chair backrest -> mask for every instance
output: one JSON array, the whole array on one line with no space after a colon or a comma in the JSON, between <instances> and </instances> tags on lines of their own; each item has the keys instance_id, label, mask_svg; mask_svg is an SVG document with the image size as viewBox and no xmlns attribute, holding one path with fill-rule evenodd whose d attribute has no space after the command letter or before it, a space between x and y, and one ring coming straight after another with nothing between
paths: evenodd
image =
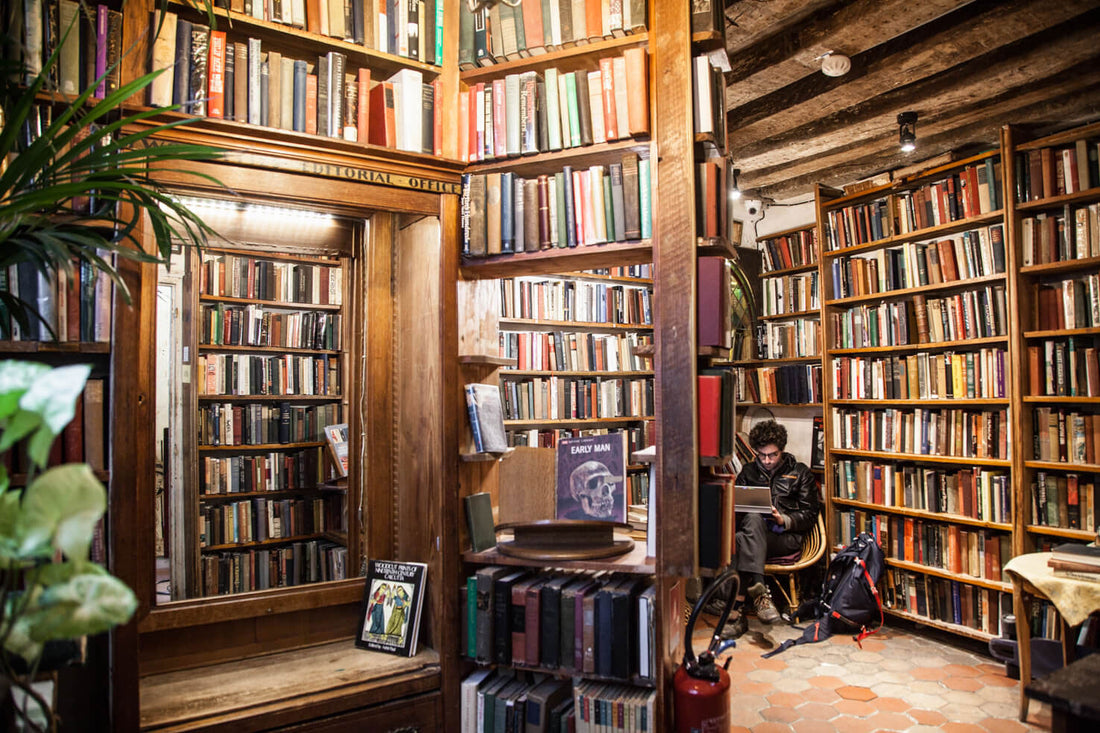
<instances>
[{"instance_id":1,"label":"chair backrest","mask_svg":"<svg viewBox=\"0 0 1100 733\"><path fill-rule=\"evenodd\" d=\"M793 564L765 564L765 574L784 573L791 573L811 566L823 557L825 549L825 529L823 516L819 513L815 526L805 535L800 556Z\"/></svg>"}]
</instances>

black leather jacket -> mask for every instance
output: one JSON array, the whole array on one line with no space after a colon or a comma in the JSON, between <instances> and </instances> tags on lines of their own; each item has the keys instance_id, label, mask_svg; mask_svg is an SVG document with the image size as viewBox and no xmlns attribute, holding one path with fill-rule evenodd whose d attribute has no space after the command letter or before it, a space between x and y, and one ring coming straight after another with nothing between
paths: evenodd
<instances>
[{"instance_id":1,"label":"black leather jacket","mask_svg":"<svg viewBox=\"0 0 1100 733\"><path fill-rule=\"evenodd\" d=\"M770 475L762 469L757 460L747 464L738 475L736 481L739 485L762 486L770 486L773 504L779 511L790 518L790 524L784 530L794 532L805 533L815 525L820 508L819 493L814 476L807 466L797 461L792 454L784 452L774 472Z\"/></svg>"}]
</instances>

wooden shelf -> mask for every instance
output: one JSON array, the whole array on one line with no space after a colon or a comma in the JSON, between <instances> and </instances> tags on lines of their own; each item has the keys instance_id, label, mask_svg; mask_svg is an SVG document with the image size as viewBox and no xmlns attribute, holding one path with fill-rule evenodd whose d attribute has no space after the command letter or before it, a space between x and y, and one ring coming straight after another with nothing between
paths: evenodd
<instances>
[{"instance_id":1,"label":"wooden shelf","mask_svg":"<svg viewBox=\"0 0 1100 733\"><path fill-rule=\"evenodd\" d=\"M230 501L260 497L292 495L306 493L316 493L323 490L321 487L306 487L268 490L264 491L239 492L227 493L199 493L199 501Z\"/></svg>"},{"instance_id":2,"label":"wooden shelf","mask_svg":"<svg viewBox=\"0 0 1100 733\"><path fill-rule=\"evenodd\" d=\"M1009 532L1013 529L1011 523L1001 523L973 518L962 515L941 513L909 508L871 503L840 497L832 497L832 504L846 506L870 512L879 512L954 524L963 524L975 527Z\"/></svg>"},{"instance_id":3,"label":"wooden shelf","mask_svg":"<svg viewBox=\"0 0 1100 733\"><path fill-rule=\"evenodd\" d=\"M713 50L725 48L725 39L724 34L716 30L708 31L693 32L691 39L692 45L699 50Z\"/></svg>"},{"instance_id":4,"label":"wooden shelf","mask_svg":"<svg viewBox=\"0 0 1100 733\"><path fill-rule=\"evenodd\" d=\"M547 377L588 377L600 379L631 378L640 378L653 377L654 373L650 370L644 371L610 371L588 370L528 370L510 369L500 371L500 378Z\"/></svg>"},{"instance_id":5,"label":"wooden shelf","mask_svg":"<svg viewBox=\"0 0 1100 733\"><path fill-rule=\"evenodd\" d=\"M725 456L699 456L699 465L706 467L722 467L729 463L731 459L730 454Z\"/></svg>"},{"instance_id":6,"label":"wooden shelf","mask_svg":"<svg viewBox=\"0 0 1100 733\"><path fill-rule=\"evenodd\" d=\"M733 366L745 367L781 365L786 364L813 363L821 361L821 356L788 357L769 359L740 360L728 362Z\"/></svg>"},{"instance_id":7,"label":"wooden shelf","mask_svg":"<svg viewBox=\"0 0 1100 733\"><path fill-rule=\"evenodd\" d=\"M813 263L777 270L761 272L760 277L765 278L771 278L817 271L818 267L818 263Z\"/></svg>"},{"instance_id":8,"label":"wooden shelf","mask_svg":"<svg viewBox=\"0 0 1100 733\"><path fill-rule=\"evenodd\" d=\"M110 353L110 344L105 342L54 342L32 341L20 341L2 340L0 344L0 353L27 353L50 354L80 354L97 355Z\"/></svg>"},{"instance_id":9,"label":"wooden shelf","mask_svg":"<svg viewBox=\"0 0 1100 733\"><path fill-rule=\"evenodd\" d=\"M571 662L566 668L551 668L539 666L512 664L507 665L510 669L526 671L538 674L563 678L582 677L587 681L609 682L636 687L655 688L655 683L651 680L646 680L636 676L625 678L600 675L591 673L577 674L574 670Z\"/></svg>"},{"instance_id":10,"label":"wooden shelf","mask_svg":"<svg viewBox=\"0 0 1100 733\"><path fill-rule=\"evenodd\" d=\"M557 68L564 72L582 70L594 70L598 68L598 59L603 56L612 55L608 52L636 46L649 45L649 32L641 32L618 37L590 42L585 45L552 51L539 55L496 63L487 66L465 69L459 72L460 79L465 83L469 84L501 77L507 74L519 73L530 70L542 71L548 68Z\"/></svg>"},{"instance_id":11,"label":"wooden shelf","mask_svg":"<svg viewBox=\"0 0 1100 733\"><path fill-rule=\"evenodd\" d=\"M245 445L200 445L196 448L201 452L237 452L260 451L278 451L295 450L305 448L321 447L326 445L326 441L310 441L305 442Z\"/></svg>"},{"instance_id":12,"label":"wooden shelf","mask_svg":"<svg viewBox=\"0 0 1100 733\"><path fill-rule=\"evenodd\" d=\"M460 364L499 367L515 367L518 359L512 358L485 354L485 355L470 354L472 355L459 355L458 360Z\"/></svg>"},{"instance_id":13,"label":"wooden shelf","mask_svg":"<svg viewBox=\"0 0 1100 733\"><path fill-rule=\"evenodd\" d=\"M896 345L845 348L834 348L827 351L828 355L850 355L872 353L935 351L955 349L980 347L1007 343L1008 336L993 336L980 338L929 343L902 344Z\"/></svg>"},{"instance_id":14,"label":"wooden shelf","mask_svg":"<svg viewBox=\"0 0 1100 733\"><path fill-rule=\"evenodd\" d=\"M464 279L495 278L522 275L552 274L579 269L595 269L621 265L644 264L652 261L652 240L641 240L564 248L556 248L533 252L495 255L484 257L462 256L461 275Z\"/></svg>"},{"instance_id":15,"label":"wooden shelf","mask_svg":"<svg viewBox=\"0 0 1100 733\"><path fill-rule=\"evenodd\" d=\"M948 570L892 558L886 558L886 563L891 566L905 570L924 574L949 580L961 582L1003 592L1011 592L1012 588L1010 583L990 580L960 573L953 573Z\"/></svg>"},{"instance_id":16,"label":"wooden shelf","mask_svg":"<svg viewBox=\"0 0 1100 733\"><path fill-rule=\"evenodd\" d=\"M717 346L702 345L697 347L697 356L701 358L712 359L728 359L731 349Z\"/></svg>"},{"instance_id":17,"label":"wooden shelf","mask_svg":"<svg viewBox=\"0 0 1100 733\"><path fill-rule=\"evenodd\" d=\"M596 427L654 420L653 416L625 416L623 417L569 418L563 419L505 419L504 424L506 429L527 429L544 427L548 428L579 427Z\"/></svg>"},{"instance_id":18,"label":"wooden shelf","mask_svg":"<svg viewBox=\"0 0 1100 733\"><path fill-rule=\"evenodd\" d=\"M284 310L313 311L330 311L337 312L342 309L344 305L294 303L285 301L263 300L255 298L241 298L226 296L199 295L200 303L222 303L234 305L260 305L270 308Z\"/></svg>"},{"instance_id":19,"label":"wooden shelf","mask_svg":"<svg viewBox=\"0 0 1100 733\"><path fill-rule=\"evenodd\" d=\"M746 402L738 402L739 407L790 408L811 408L818 409L822 408L822 402L792 403L766 402Z\"/></svg>"},{"instance_id":20,"label":"wooden shelf","mask_svg":"<svg viewBox=\"0 0 1100 733\"><path fill-rule=\"evenodd\" d=\"M999 210L989 213L917 230L902 234L896 234L874 241L835 250L828 250L821 253L822 258L833 258L909 242L933 238L964 231L999 222L1003 219L1003 210ZM830 202L828 207L830 211L843 207ZM951 167L958 167L954 163Z\"/></svg>"},{"instance_id":21,"label":"wooden shelf","mask_svg":"<svg viewBox=\"0 0 1100 733\"><path fill-rule=\"evenodd\" d=\"M648 575L655 574L655 558L646 558L646 541L635 541L633 549L627 553L619 556L605 559L564 561L560 560L541 562L517 558L504 554L495 548L479 552L467 551L463 553L463 561L479 565L503 565L574 570L625 572Z\"/></svg>"},{"instance_id":22,"label":"wooden shelf","mask_svg":"<svg viewBox=\"0 0 1100 733\"><path fill-rule=\"evenodd\" d=\"M1084 269L1095 270L1100 267L1100 257L1083 258L1067 260L1021 267L1019 271L1021 275L1035 276L1056 275Z\"/></svg>"},{"instance_id":23,"label":"wooden shelf","mask_svg":"<svg viewBox=\"0 0 1100 733\"><path fill-rule=\"evenodd\" d=\"M998 406L1008 406L1011 401L1007 398L948 398L944 397L936 398L931 397L924 399L901 399L867 398L857 399L851 398L830 400L830 406L861 406L870 404L896 406L931 407L946 409L955 407Z\"/></svg>"},{"instance_id":24,"label":"wooden shelf","mask_svg":"<svg viewBox=\"0 0 1100 733\"><path fill-rule=\"evenodd\" d=\"M1021 214L1033 211L1040 211L1046 209L1061 209L1066 206L1084 202L1090 202L1100 198L1100 188L1093 187L1082 191L1017 203L1016 210Z\"/></svg>"},{"instance_id":25,"label":"wooden shelf","mask_svg":"<svg viewBox=\"0 0 1100 733\"><path fill-rule=\"evenodd\" d=\"M576 147L565 148L561 150L501 159L494 159L470 163L466 170L472 174L479 174L504 171L510 171L525 177L533 177L543 173L558 172L565 166L582 167L587 168L593 165L620 163L624 153L635 153L644 158L649 155L650 145L648 137L640 136L625 139ZM589 266L580 269L594 269Z\"/></svg>"},{"instance_id":26,"label":"wooden shelf","mask_svg":"<svg viewBox=\"0 0 1100 733\"><path fill-rule=\"evenodd\" d=\"M1043 330L1025 331L1023 335L1025 339L1043 339L1065 337L1100 335L1100 327L1089 327L1085 328L1067 329Z\"/></svg>"},{"instance_id":27,"label":"wooden shelf","mask_svg":"<svg viewBox=\"0 0 1100 733\"><path fill-rule=\"evenodd\" d=\"M282 538L271 539L259 541L252 541L233 544L224 544L204 546L200 548L201 552L206 553L211 552L240 550L252 548L260 548L296 542L313 540L322 538L323 534L319 532L305 535L299 535Z\"/></svg>"},{"instance_id":28,"label":"wooden shelf","mask_svg":"<svg viewBox=\"0 0 1100 733\"><path fill-rule=\"evenodd\" d=\"M758 236L755 242L761 243L766 241L796 234L805 231L812 231L816 228L816 224L809 224L790 228ZM767 275L771 273L761 273Z\"/></svg>"},{"instance_id":29,"label":"wooden shelf","mask_svg":"<svg viewBox=\"0 0 1100 733\"><path fill-rule=\"evenodd\" d=\"M786 313L763 315L759 316L758 320L764 321L777 320L781 320L799 318L820 317L820 309L810 309L806 310Z\"/></svg>"},{"instance_id":30,"label":"wooden shelf","mask_svg":"<svg viewBox=\"0 0 1100 733\"><path fill-rule=\"evenodd\" d=\"M714 132L702 132L704 133L695 132L693 138L693 142L698 146L709 146L721 152L725 152L725 145Z\"/></svg>"},{"instance_id":31,"label":"wooden shelf","mask_svg":"<svg viewBox=\"0 0 1100 733\"><path fill-rule=\"evenodd\" d=\"M884 613L920 624L986 642L993 638L993 634L988 633L965 626L943 621L935 620L915 613L884 607Z\"/></svg>"},{"instance_id":32,"label":"wooden shelf","mask_svg":"<svg viewBox=\"0 0 1100 733\"><path fill-rule=\"evenodd\" d=\"M200 353L209 352L241 352L250 353L254 352L280 354L307 354L339 356L343 352L336 350L332 350L286 347L274 346L221 345L216 344L199 344L198 348Z\"/></svg>"},{"instance_id":33,"label":"wooden shelf","mask_svg":"<svg viewBox=\"0 0 1100 733\"><path fill-rule=\"evenodd\" d=\"M1100 404L1100 397L1078 396L1035 396L1027 395L1022 397L1023 403L1064 405L1069 404Z\"/></svg>"},{"instance_id":34,"label":"wooden shelf","mask_svg":"<svg viewBox=\"0 0 1100 733\"><path fill-rule=\"evenodd\" d=\"M1040 470L1053 470L1084 473L1096 473L1100 472L1100 464L1074 463L1055 461L1029 460L1024 460L1024 467Z\"/></svg>"},{"instance_id":35,"label":"wooden shelf","mask_svg":"<svg viewBox=\"0 0 1100 733\"><path fill-rule=\"evenodd\" d=\"M999 459L912 454L867 450L829 448L831 454L865 457L894 462L919 462L972 465L1009 468L1012 462L1007 459Z\"/></svg>"},{"instance_id":36,"label":"wooden shelf","mask_svg":"<svg viewBox=\"0 0 1100 733\"><path fill-rule=\"evenodd\" d=\"M643 278L609 275L605 275L591 272L581 271L560 273L561 278L567 278L571 280L587 280L603 282L618 283L652 289L653 281L651 278Z\"/></svg>"},{"instance_id":37,"label":"wooden shelf","mask_svg":"<svg viewBox=\"0 0 1100 733\"><path fill-rule=\"evenodd\" d=\"M506 458L515 452L515 447L510 447L502 453L481 452L465 453L460 453L460 461L467 463L479 463L494 462Z\"/></svg>"},{"instance_id":38,"label":"wooden shelf","mask_svg":"<svg viewBox=\"0 0 1100 733\"><path fill-rule=\"evenodd\" d=\"M726 258L735 262L739 260L739 256L735 248L735 244L724 238L714 237L697 237L696 242L696 256L714 256Z\"/></svg>"},{"instance_id":39,"label":"wooden shelf","mask_svg":"<svg viewBox=\"0 0 1100 733\"><path fill-rule=\"evenodd\" d=\"M518 328L529 328L533 330L559 330L579 332L598 331L626 331L653 330L653 324L627 324L579 321L564 321L526 318L503 317L499 321L499 327L503 330L514 330Z\"/></svg>"},{"instance_id":40,"label":"wooden shelf","mask_svg":"<svg viewBox=\"0 0 1100 733\"><path fill-rule=\"evenodd\" d=\"M268 260L282 262L290 262L333 267L340 266L341 262L339 258L318 257L295 254L285 254L280 252L270 253L243 248L214 247L203 248L204 254L226 254L252 260ZM201 294L205 297L212 297L205 294Z\"/></svg>"},{"instance_id":41,"label":"wooden shelf","mask_svg":"<svg viewBox=\"0 0 1100 733\"><path fill-rule=\"evenodd\" d=\"M864 294L825 301L825 307L842 307L867 302L905 297L917 294L950 290L958 288L965 289L991 282L1006 280L1006 275L1002 273L972 278L901 289L890 290L877 293Z\"/></svg>"},{"instance_id":42,"label":"wooden shelf","mask_svg":"<svg viewBox=\"0 0 1100 733\"><path fill-rule=\"evenodd\" d=\"M343 395L300 395L296 394L276 395L212 395L204 394L197 397L200 402L334 402L343 400Z\"/></svg>"},{"instance_id":43,"label":"wooden shelf","mask_svg":"<svg viewBox=\"0 0 1100 733\"><path fill-rule=\"evenodd\" d=\"M1096 539L1097 535L1096 530L1090 530L1056 527L1045 525L1026 524L1026 529L1029 533L1075 540L1092 541Z\"/></svg>"}]
</instances>

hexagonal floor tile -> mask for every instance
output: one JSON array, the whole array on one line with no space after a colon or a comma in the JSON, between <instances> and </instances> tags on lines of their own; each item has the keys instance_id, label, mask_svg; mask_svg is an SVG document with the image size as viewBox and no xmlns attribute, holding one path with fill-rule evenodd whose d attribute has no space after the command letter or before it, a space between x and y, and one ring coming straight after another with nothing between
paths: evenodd
<instances>
[{"instance_id":1,"label":"hexagonal floor tile","mask_svg":"<svg viewBox=\"0 0 1100 733\"><path fill-rule=\"evenodd\" d=\"M866 701L874 699L877 695L870 689L865 687L849 686L845 686L837 689L838 694L845 699Z\"/></svg>"}]
</instances>

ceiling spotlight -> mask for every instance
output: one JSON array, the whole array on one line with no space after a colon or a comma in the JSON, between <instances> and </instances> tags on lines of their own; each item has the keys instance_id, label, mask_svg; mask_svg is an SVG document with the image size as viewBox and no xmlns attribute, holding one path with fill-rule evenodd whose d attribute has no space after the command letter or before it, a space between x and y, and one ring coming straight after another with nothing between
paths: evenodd
<instances>
[{"instance_id":1,"label":"ceiling spotlight","mask_svg":"<svg viewBox=\"0 0 1100 733\"><path fill-rule=\"evenodd\" d=\"M899 127L899 141L901 151L907 153L915 150L916 144L916 139L915 128L918 116L916 112L912 111L908 111L899 114L897 120Z\"/></svg>"},{"instance_id":2,"label":"ceiling spotlight","mask_svg":"<svg viewBox=\"0 0 1100 733\"><path fill-rule=\"evenodd\" d=\"M839 77L848 73L851 68L851 61L849 57L843 54L836 53L828 51L819 57L822 61L821 69L823 74L832 77Z\"/></svg>"},{"instance_id":3,"label":"ceiling spotlight","mask_svg":"<svg viewBox=\"0 0 1100 733\"><path fill-rule=\"evenodd\" d=\"M739 169L734 168L732 172L733 179L730 191L730 200L738 200L741 198L742 194L738 183Z\"/></svg>"}]
</instances>

